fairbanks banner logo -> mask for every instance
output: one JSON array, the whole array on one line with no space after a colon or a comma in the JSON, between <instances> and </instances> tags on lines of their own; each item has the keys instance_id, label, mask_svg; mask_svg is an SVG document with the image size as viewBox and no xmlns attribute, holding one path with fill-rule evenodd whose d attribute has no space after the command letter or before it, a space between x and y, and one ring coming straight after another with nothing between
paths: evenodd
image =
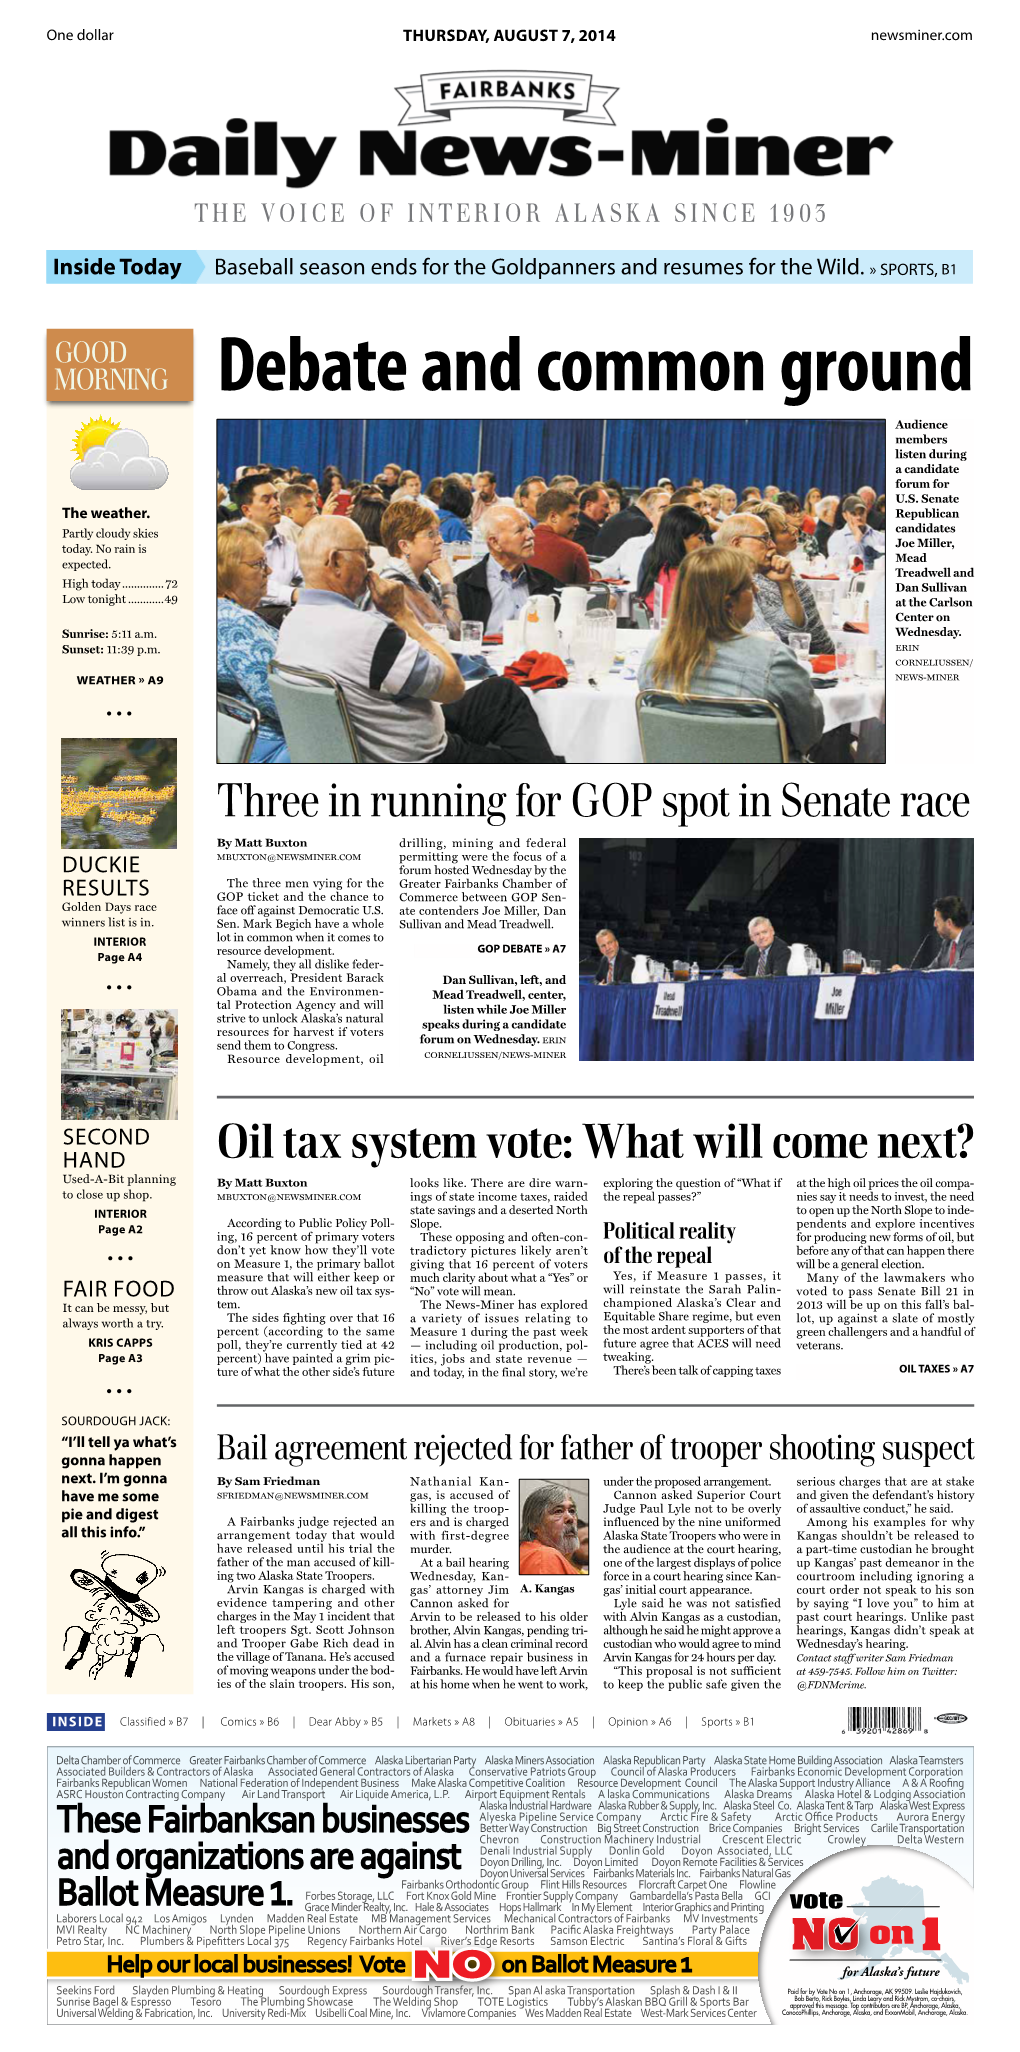
<instances>
[{"instance_id":1,"label":"fairbanks banner logo","mask_svg":"<svg viewBox=\"0 0 1020 2052\"><path fill-rule=\"evenodd\" d=\"M597 85L589 73L514 69L494 73L488 70L444 71L420 74L419 84L395 88L405 107L399 123L400 128L450 121L454 113L505 108L515 111L560 112L565 122L615 126L608 104L619 88Z\"/></svg>"}]
</instances>

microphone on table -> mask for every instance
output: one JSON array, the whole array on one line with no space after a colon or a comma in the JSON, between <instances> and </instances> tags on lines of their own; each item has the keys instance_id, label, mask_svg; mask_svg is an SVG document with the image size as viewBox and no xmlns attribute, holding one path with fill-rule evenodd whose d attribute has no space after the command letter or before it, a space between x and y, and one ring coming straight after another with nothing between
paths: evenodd
<instances>
[{"instance_id":1,"label":"microphone on table","mask_svg":"<svg viewBox=\"0 0 1020 2052\"><path fill-rule=\"evenodd\" d=\"M932 937L930 928L924 936L916 951L911 963L907 965L908 971L913 969L922 950Z\"/></svg>"},{"instance_id":2,"label":"microphone on table","mask_svg":"<svg viewBox=\"0 0 1020 2052\"><path fill-rule=\"evenodd\" d=\"M715 968L712 974L719 975L728 963L732 961L736 956L742 952L743 944L738 944L738 946L730 950L729 952Z\"/></svg>"}]
</instances>

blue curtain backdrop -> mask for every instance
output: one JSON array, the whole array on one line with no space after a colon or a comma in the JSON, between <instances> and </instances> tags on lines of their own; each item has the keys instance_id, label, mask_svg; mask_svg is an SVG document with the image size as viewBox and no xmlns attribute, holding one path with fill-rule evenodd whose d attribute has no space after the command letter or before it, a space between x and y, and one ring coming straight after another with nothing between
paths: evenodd
<instances>
[{"instance_id":1,"label":"blue curtain backdrop","mask_svg":"<svg viewBox=\"0 0 1020 2052\"><path fill-rule=\"evenodd\" d=\"M217 431L217 480L229 486L239 466L255 463L257 459L259 422L255 419L219 420Z\"/></svg>"},{"instance_id":2,"label":"blue curtain backdrop","mask_svg":"<svg viewBox=\"0 0 1020 2052\"><path fill-rule=\"evenodd\" d=\"M560 473L576 475L583 484L597 477L602 444L603 423L602 419L574 421L507 419L484 423L482 467L495 471L501 488L507 486L511 490L527 475L540 475L548 479Z\"/></svg>"},{"instance_id":3,"label":"blue curtain backdrop","mask_svg":"<svg viewBox=\"0 0 1020 2052\"><path fill-rule=\"evenodd\" d=\"M268 465L295 466L318 477L326 464L333 464L347 476L361 473L363 421L359 420L245 420L219 420L217 439L217 465L219 481L229 484L239 466L262 462Z\"/></svg>"},{"instance_id":4,"label":"blue curtain backdrop","mask_svg":"<svg viewBox=\"0 0 1020 2052\"><path fill-rule=\"evenodd\" d=\"M665 474L677 485L696 475L707 483L726 483L739 493L750 483L763 490L772 483L803 496L810 487L842 495L868 483L879 493L885 492L885 422L878 420L623 420L608 421L603 475L618 477L625 484L642 486Z\"/></svg>"},{"instance_id":5,"label":"blue curtain backdrop","mask_svg":"<svg viewBox=\"0 0 1020 2052\"><path fill-rule=\"evenodd\" d=\"M885 491L885 422L878 420L616 420L472 419L358 420L222 420L218 427L217 461L220 480L228 483L239 464L256 462L296 466L320 476L324 464L335 463L346 477L376 474L388 459L418 470L426 484L433 475L482 467L495 471L500 489L509 494L525 475L570 473L587 483L602 473L639 489L666 474L679 484L692 475L734 487L778 485L802 495L812 486L842 495L866 483Z\"/></svg>"},{"instance_id":6,"label":"blue curtain backdrop","mask_svg":"<svg viewBox=\"0 0 1020 2052\"><path fill-rule=\"evenodd\" d=\"M346 476L360 473L362 457L362 421L340 420L262 420L261 461L269 465L295 466L319 478L327 464L335 465Z\"/></svg>"},{"instance_id":7,"label":"blue curtain backdrop","mask_svg":"<svg viewBox=\"0 0 1020 2052\"><path fill-rule=\"evenodd\" d=\"M478 465L479 421L475 418L466 420L429 419L369 421L367 434L365 475L370 479L389 461L398 462L403 467L417 470L426 486L435 475L454 470L474 472Z\"/></svg>"}]
</instances>

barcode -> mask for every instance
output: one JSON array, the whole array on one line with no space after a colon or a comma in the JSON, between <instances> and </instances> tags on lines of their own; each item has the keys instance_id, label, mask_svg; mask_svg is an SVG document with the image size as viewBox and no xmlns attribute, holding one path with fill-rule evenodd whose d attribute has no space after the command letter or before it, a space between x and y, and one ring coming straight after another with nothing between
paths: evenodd
<instances>
[{"instance_id":1,"label":"barcode","mask_svg":"<svg viewBox=\"0 0 1020 2052\"><path fill-rule=\"evenodd\" d=\"M850 1706L848 1710L848 1730L852 1732L874 1733L879 1732L913 1732L919 1730L921 1725L921 1708L913 1706L880 1706L874 1707Z\"/></svg>"}]
</instances>

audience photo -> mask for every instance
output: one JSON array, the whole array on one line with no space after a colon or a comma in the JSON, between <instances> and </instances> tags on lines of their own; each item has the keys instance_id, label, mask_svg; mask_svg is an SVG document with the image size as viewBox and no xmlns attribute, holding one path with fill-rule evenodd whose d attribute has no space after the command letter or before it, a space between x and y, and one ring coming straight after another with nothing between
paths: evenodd
<instances>
[{"instance_id":1,"label":"audience photo","mask_svg":"<svg viewBox=\"0 0 1020 2052\"><path fill-rule=\"evenodd\" d=\"M334 759L318 747L373 762L563 761L577 764L773 760L773 749L803 762L885 762L885 430L880 420L351 420L221 420L217 454L217 687L221 695L220 746L253 762ZM325 696L283 689L274 701L274 664L313 671ZM337 692L348 726L337 726Z\"/></svg>"}]
</instances>

